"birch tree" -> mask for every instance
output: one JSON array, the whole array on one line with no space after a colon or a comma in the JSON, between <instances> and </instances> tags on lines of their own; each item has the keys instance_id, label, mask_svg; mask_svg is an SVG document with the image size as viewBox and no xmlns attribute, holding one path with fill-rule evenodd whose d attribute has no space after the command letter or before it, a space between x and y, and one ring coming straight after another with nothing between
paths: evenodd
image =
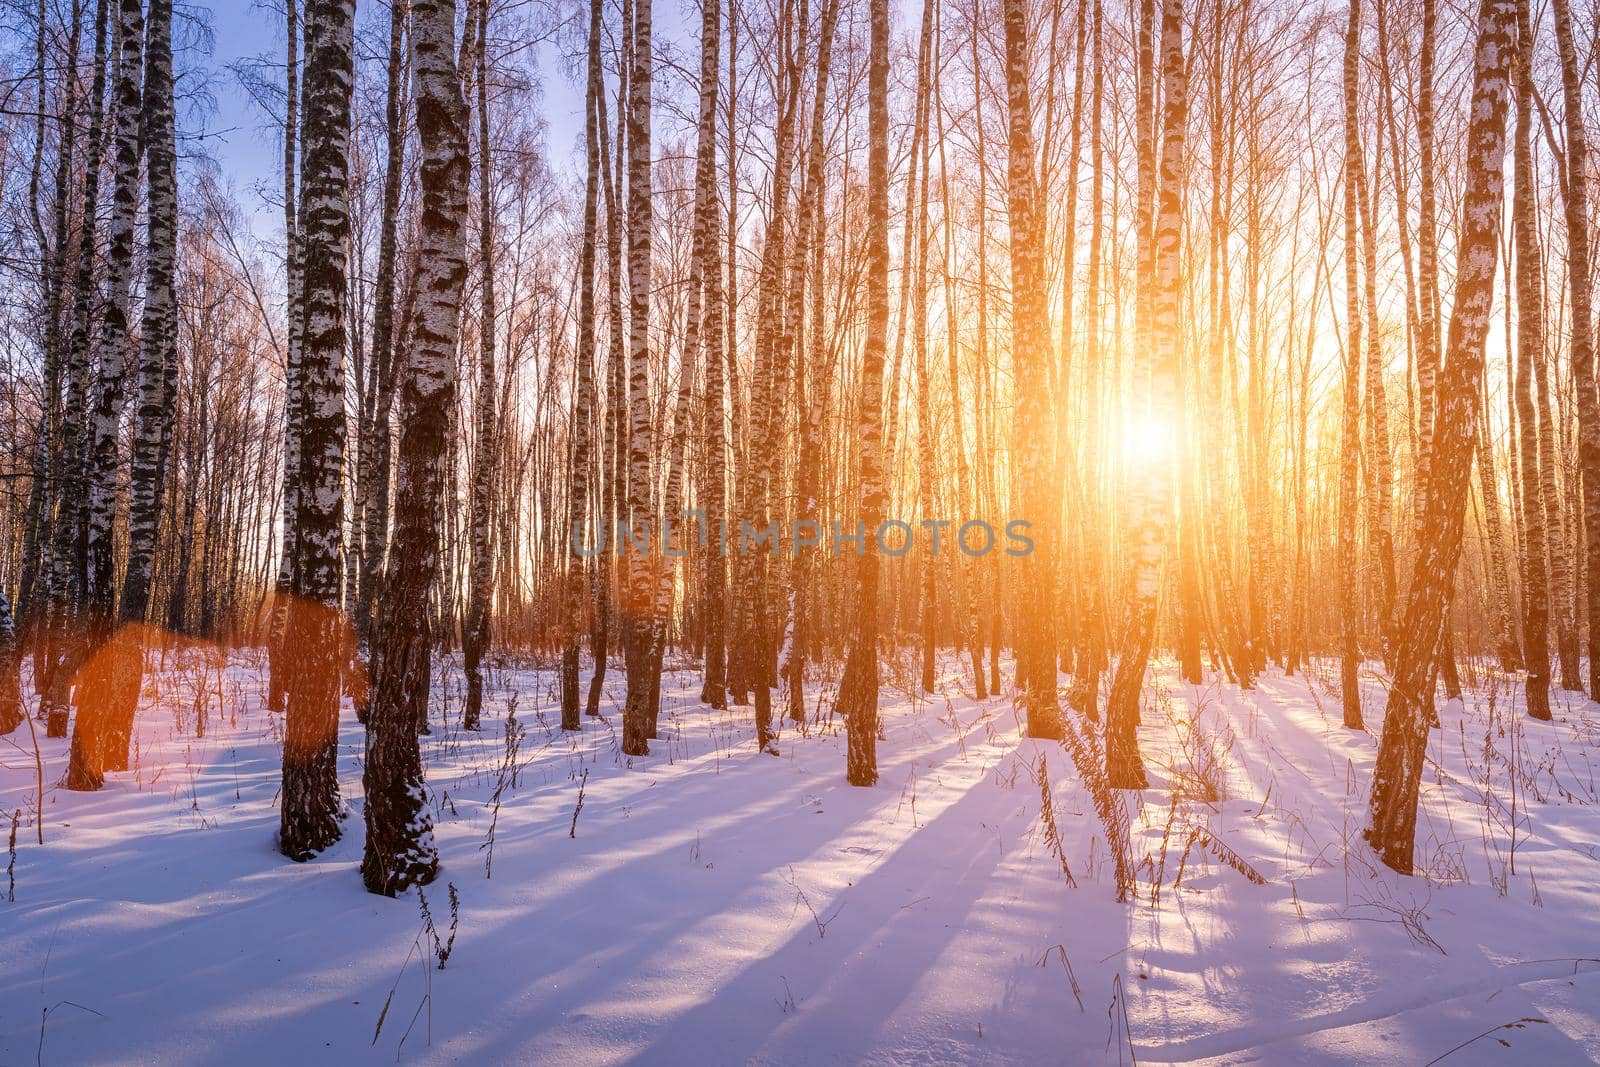
<instances>
[{"instance_id":1,"label":"birch tree","mask_svg":"<svg viewBox=\"0 0 1600 1067\"><path fill-rule=\"evenodd\" d=\"M1418 796L1428 732L1424 695L1460 555L1469 478L1477 435L1482 432L1477 395L1493 298L1504 191L1503 167L1516 25L1515 0L1483 0L1479 5L1455 296L1444 351L1432 448L1424 476L1428 481L1418 555L1396 643L1394 669L1369 802L1370 823L1364 834L1385 864L1404 874L1412 871Z\"/></svg>"},{"instance_id":2,"label":"birch tree","mask_svg":"<svg viewBox=\"0 0 1600 1067\"><path fill-rule=\"evenodd\" d=\"M416 726L426 718L431 689L432 638L426 604L439 567L439 530L446 488L445 453L457 386L456 351L463 290L467 275L468 117L456 63L454 0L412 0L411 58L416 84L417 119L421 148L422 220L419 233L418 309L407 354L398 463L394 544L384 582L386 604L379 625L378 675L370 713L364 774L366 841L362 864L363 883L370 892L391 896L432 880L438 867L422 773Z\"/></svg>"},{"instance_id":3,"label":"birch tree","mask_svg":"<svg viewBox=\"0 0 1600 1067\"><path fill-rule=\"evenodd\" d=\"M347 340L347 251L350 226L348 202L354 0L308 0L306 7L303 138L297 243L300 267L297 313L301 323L298 404L291 396L291 429L297 442L293 514L294 546L293 588L281 654L287 657L284 754L279 849L292 860L309 859L339 839L342 813L337 777L338 725L344 652L350 644L339 609L344 421L344 356Z\"/></svg>"},{"instance_id":4,"label":"birch tree","mask_svg":"<svg viewBox=\"0 0 1600 1067\"><path fill-rule=\"evenodd\" d=\"M114 86L114 179L106 256L107 299L103 308L98 342L96 385L86 429L84 464L88 485L84 590L82 673L74 689L77 707L66 786L77 791L100 789L104 770L126 769L126 753L117 753L110 739L115 655L108 647L115 619L115 550L116 478L120 459L119 434L126 396L126 368L131 355L129 320L131 314L136 217L139 203L144 15L141 0L117 0L117 68Z\"/></svg>"},{"instance_id":5,"label":"birch tree","mask_svg":"<svg viewBox=\"0 0 1600 1067\"><path fill-rule=\"evenodd\" d=\"M648 547L651 512L650 487L652 432L648 395L650 348L649 327L652 275L652 149L651 116L653 66L651 0L633 0L632 39L627 117L628 179L627 275L629 299L627 391L628 407L626 521L631 532L642 524ZM655 592L647 549L627 559L621 620L627 673L627 693L623 716L622 753L630 757L648 754L648 718L655 679L651 651L656 637Z\"/></svg>"},{"instance_id":6,"label":"birch tree","mask_svg":"<svg viewBox=\"0 0 1600 1067\"><path fill-rule=\"evenodd\" d=\"M119 609L120 631L110 719L105 740L107 763L125 767L142 679L146 637L142 629L149 603L152 565L163 490L164 449L169 439L174 411L168 396L168 377L176 372L178 323L174 293L177 233L177 193L173 95L172 0L149 0L143 110L143 123L148 189L146 275L141 328L141 352L138 369L136 427L130 460L131 478L127 559Z\"/></svg>"},{"instance_id":7,"label":"birch tree","mask_svg":"<svg viewBox=\"0 0 1600 1067\"><path fill-rule=\"evenodd\" d=\"M391 415L394 389L396 288L399 212L404 169L407 109L405 97L403 40L409 0L391 0L388 46L385 123L386 149L383 199L373 313L371 355L375 385L372 411L361 446L359 477L366 487L366 507L362 516L356 619L357 632L364 648L368 648L377 583L383 569L389 529L391 457ZM292 195L292 175L286 175L286 199Z\"/></svg>"},{"instance_id":8,"label":"birch tree","mask_svg":"<svg viewBox=\"0 0 1600 1067\"><path fill-rule=\"evenodd\" d=\"M480 305L479 346L479 373L474 404L475 448L471 487L470 535L472 554L468 616L462 640L467 689L463 718L464 729L476 730L480 723L483 683L480 663L490 638L490 616L493 587L492 504L498 460L496 353L496 305L494 255L494 203L491 165L487 46L488 0L477 0L475 56L478 130Z\"/></svg>"},{"instance_id":9,"label":"birch tree","mask_svg":"<svg viewBox=\"0 0 1600 1067\"><path fill-rule=\"evenodd\" d=\"M881 399L889 314L888 285L889 253L888 235L889 119L888 106L889 0L869 0L868 97L868 173L865 282L867 319L858 384L856 436L858 440L856 482L860 500L856 533L864 539L876 530L886 506ZM862 551L855 563L850 642L839 692L839 709L846 721L847 779L854 786L872 786L878 779L876 751L879 677L877 664L879 556L875 550Z\"/></svg>"},{"instance_id":10,"label":"birch tree","mask_svg":"<svg viewBox=\"0 0 1600 1067\"><path fill-rule=\"evenodd\" d=\"M111 0L99 0L95 18L95 53L90 100L70 335L62 368L63 386L60 439L56 444L56 518L51 538L49 590L47 598L48 628L42 667L35 672L46 717L46 734L50 737L67 737L69 716L66 690L77 664L75 642L71 630L87 581L85 522L87 515L87 484L84 477L92 304L96 288L97 240L108 59ZM119 5L116 26L121 22Z\"/></svg>"},{"instance_id":11,"label":"birch tree","mask_svg":"<svg viewBox=\"0 0 1600 1067\"><path fill-rule=\"evenodd\" d=\"M1338 501L1338 543L1341 693L1344 726L1355 731L1363 728L1359 673L1360 667L1357 539L1358 509L1357 483L1361 448L1361 314L1357 236L1360 187L1354 175L1360 166L1357 102L1361 22L1359 0L1350 0L1343 65L1344 137L1345 173L1343 183L1345 312L1346 316Z\"/></svg>"},{"instance_id":12,"label":"birch tree","mask_svg":"<svg viewBox=\"0 0 1600 1067\"><path fill-rule=\"evenodd\" d=\"M1569 0L1553 0L1552 12L1562 75L1566 136L1564 202L1568 252L1567 269L1571 308L1571 364L1578 419L1578 454L1581 477L1586 572L1585 577L1589 675L1588 690L1592 697L1600 693L1600 404L1594 370L1590 223L1588 201L1588 160L1578 59L1574 44Z\"/></svg>"},{"instance_id":13,"label":"birch tree","mask_svg":"<svg viewBox=\"0 0 1600 1067\"><path fill-rule=\"evenodd\" d=\"M1151 310L1151 351L1149 360L1147 404L1155 419L1170 418L1178 411L1182 232L1183 192L1187 174L1186 126L1188 119L1188 88L1182 37L1183 14L1181 0L1164 0L1161 8L1162 146L1157 179ZM1115 788L1143 788L1147 781L1137 746L1138 701L1154 636L1163 557L1172 523L1171 494L1173 456L1158 447L1137 476L1131 491L1137 516L1131 578L1132 594L1122 656L1113 683L1106 724L1106 758L1109 780Z\"/></svg>"},{"instance_id":14,"label":"birch tree","mask_svg":"<svg viewBox=\"0 0 1600 1067\"><path fill-rule=\"evenodd\" d=\"M591 0L589 11L585 113L585 144L586 166L583 213L583 237L579 255L579 309L576 358L577 377L573 423L574 438L569 467L570 528L568 535L565 609L567 628L562 664L562 728L573 732L581 727L579 708L579 620L582 615L584 564L580 547L581 528L588 514L588 491L593 463L593 427L596 405L595 373L596 345L596 245L598 241L598 212L600 156L596 111L603 88L601 60L602 0ZM605 509L596 508L595 547L603 553ZM606 651L598 640L594 645L595 658L602 661ZM596 581L596 598L607 595ZM596 663L597 673L604 665Z\"/></svg>"}]
</instances>

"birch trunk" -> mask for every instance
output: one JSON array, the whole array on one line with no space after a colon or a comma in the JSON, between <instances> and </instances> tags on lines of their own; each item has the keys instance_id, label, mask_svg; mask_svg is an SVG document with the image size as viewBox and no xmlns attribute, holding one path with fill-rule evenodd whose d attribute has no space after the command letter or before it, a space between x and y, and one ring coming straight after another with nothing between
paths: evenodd
<instances>
[{"instance_id":1,"label":"birch trunk","mask_svg":"<svg viewBox=\"0 0 1600 1067\"><path fill-rule=\"evenodd\" d=\"M1027 57L1028 16L1025 0L1005 0L1003 6L1009 139L1007 174L1012 285L1012 360L1016 402L1012 434L1022 520L1031 523L1032 551L1018 558L1017 574L1021 589L1038 591L1029 610L1020 608L1015 639L1018 696L1025 710L1028 736L1058 740L1061 736L1057 687L1053 568L1057 551L1059 502L1052 486L1053 461L1049 383L1050 343L1043 250L1044 212L1038 180Z\"/></svg>"},{"instance_id":2,"label":"birch trunk","mask_svg":"<svg viewBox=\"0 0 1600 1067\"><path fill-rule=\"evenodd\" d=\"M456 359L462 296L467 274L468 118L456 62L454 0L413 0L410 51L415 80L422 198L417 287L419 304L409 344L403 390L394 543L384 581L385 607L377 623L378 671L369 720L364 772L366 837L361 876L369 892L390 896L431 881L439 867L421 768L417 723L426 721L431 685L432 632L428 622L428 597L439 571L440 531L448 473L445 458L458 385Z\"/></svg>"},{"instance_id":3,"label":"birch trunk","mask_svg":"<svg viewBox=\"0 0 1600 1067\"><path fill-rule=\"evenodd\" d=\"M126 767L147 641L143 626L148 607L162 488L163 450L170 436L174 408L168 399L168 374L176 367L178 323L174 292L177 232L176 156L173 97L172 0L149 0L143 115L148 188L146 278L142 315L136 428L130 461L131 481L127 559L119 612L122 628L116 639L116 671L112 715L106 735L106 764Z\"/></svg>"},{"instance_id":4,"label":"birch trunk","mask_svg":"<svg viewBox=\"0 0 1600 1067\"><path fill-rule=\"evenodd\" d=\"M650 319L652 272L652 151L651 118L653 67L652 44L652 0L634 0L627 122L628 172L628 289L629 297L627 390L629 421L627 440L628 481L625 517L631 531L643 527L648 543L651 514L651 463L652 429L649 406ZM622 753L630 757L648 754L649 715L654 679L652 648L657 624L651 561L646 554L625 558L625 592L622 607L622 625L627 674L627 693L623 716Z\"/></svg>"},{"instance_id":5,"label":"birch trunk","mask_svg":"<svg viewBox=\"0 0 1600 1067\"><path fill-rule=\"evenodd\" d=\"M1147 404L1157 419L1179 412L1179 391L1182 205L1187 174L1186 137L1188 90L1183 51L1181 0L1164 0L1161 12L1161 62L1163 86L1162 146L1157 187ZM1131 492L1136 525L1132 557L1132 583L1129 621L1107 711L1106 754L1108 776L1113 787L1143 789L1147 782L1137 743L1138 704L1155 631L1163 561L1172 528L1171 489L1174 457L1157 449L1144 471L1136 473Z\"/></svg>"},{"instance_id":6,"label":"birch trunk","mask_svg":"<svg viewBox=\"0 0 1600 1067\"><path fill-rule=\"evenodd\" d=\"M268 710L280 712L286 708L290 656L284 645L295 573L301 396L300 351L303 327L301 300L301 254L297 200L297 158L301 131L298 124L302 90L299 77L299 47L302 31L297 0L286 0L286 102L283 161L285 241L286 334L284 359L285 403L280 492L282 517L279 559L269 624L269 655Z\"/></svg>"},{"instance_id":7,"label":"birch trunk","mask_svg":"<svg viewBox=\"0 0 1600 1067\"><path fill-rule=\"evenodd\" d=\"M42 670L36 671L48 737L66 737L69 719L67 692L76 663L76 643L70 624L81 603L86 582L85 529L87 499L84 454L92 304L96 292L95 279L100 177L105 109L111 0L101 0L97 5L95 32L95 64L91 91L71 329L63 371L62 429L56 473L57 514L52 535L48 609L49 628Z\"/></svg>"},{"instance_id":8,"label":"birch trunk","mask_svg":"<svg viewBox=\"0 0 1600 1067\"><path fill-rule=\"evenodd\" d=\"M1547 570L1547 538L1541 467L1555 463L1555 457L1540 455L1539 418L1534 405L1532 383L1534 362L1544 360L1543 275L1542 251L1539 242L1531 145L1535 120L1532 108L1533 85L1531 73L1533 38L1526 0L1518 0L1517 122L1514 145L1513 223L1516 272L1516 341L1513 383L1518 436L1516 444L1520 470L1520 516L1523 535L1522 568L1522 629L1526 668L1525 699L1529 716L1549 721L1550 657L1548 643L1549 589Z\"/></svg>"},{"instance_id":9,"label":"birch trunk","mask_svg":"<svg viewBox=\"0 0 1600 1067\"><path fill-rule=\"evenodd\" d=\"M108 644L112 636L116 596L114 539L120 426L125 402L126 365L131 356L129 321L132 300L134 233L139 198L140 132L142 115L143 9L140 0L118 0L117 41L118 63L115 84L115 156L113 194L106 258L108 297L104 304L98 348L97 385L86 428L84 467L88 482L85 597L81 622L84 644L82 672L76 681L74 698L78 709L66 782L69 790L100 789L105 769L126 769L126 755L118 756L110 742L115 671Z\"/></svg>"},{"instance_id":10,"label":"birch trunk","mask_svg":"<svg viewBox=\"0 0 1600 1067\"><path fill-rule=\"evenodd\" d=\"M1593 340L1587 154L1579 64L1574 44L1569 0L1553 0L1553 17L1561 66L1567 141L1564 208L1568 248L1567 262L1572 321L1571 362L1578 417L1578 455L1581 475L1586 574L1586 618L1588 629L1589 694L1600 694L1600 397L1596 393Z\"/></svg>"},{"instance_id":11,"label":"birch trunk","mask_svg":"<svg viewBox=\"0 0 1600 1067\"><path fill-rule=\"evenodd\" d=\"M579 620L582 616L584 561L579 549L580 525L588 522L588 490L593 462L593 427L595 407L596 303L595 280L600 158L596 111L603 88L601 65L602 1L591 0L588 31L585 117L586 173L584 192L583 233L579 267L579 312L576 359L577 363L576 406L572 423L574 432L568 479L571 521L567 554L565 611L567 628L562 663L561 729L573 732L581 728L579 705ZM603 554L605 539L602 528L605 512L603 507L596 509L595 547ZM596 640L594 651L596 674L603 672L604 645ZM596 583L596 598L605 596L605 590Z\"/></svg>"},{"instance_id":12,"label":"birch trunk","mask_svg":"<svg viewBox=\"0 0 1600 1067\"><path fill-rule=\"evenodd\" d=\"M390 14L385 118L387 135L384 188L378 263L374 300L371 355L376 383L372 410L360 452L360 478L366 489L367 505L362 516L360 569L358 576L356 627L363 648L370 649L372 615L387 545L390 508L391 426L396 358L395 316L399 210L404 167L406 103L405 99L403 38L408 6L407 0L392 0Z\"/></svg>"},{"instance_id":13,"label":"birch trunk","mask_svg":"<svg viewBox=\"0 0 1600 1067\"><path fill-rule=\"evenodd\" d=\"M279 848L289 859L308 860L340 837L337 750L342 668L350 641L339 609L344 423L344 356L347 336L347 250L351 225L347 201L353 60L354 0L311 0L307 3L303 97L304 151L301 173L298 236L301 339L298 373L300 389L293 512L294 546L293 590L282 648L289 669L285 695L285 736Z\"/></svg>"},{"instance_id":14,"label":"birch trunk","mask_svg":"<svg viewBox=\"0 0 1600 1067\"><path fill-rule=\"evenodd\" d=\"M1364 834L1386 865L1404 874L1412 871L1418 794L1428 731L1424 691L1434 661L1460 553L1470 472L1479 426L1478 384L1483 368L1483 346L1492 307L1504 189L1503 168L1515 27L1515 0L1481 0L1479 14L1461 222L1455 299L1447 336L1418 557L1396 641L1394 677L1390 688L1369 804L1370 824Z\"/></svg>"},{"instance_id":15,"label":"birch trunk","mask_svg":"<svg viewBox=\"0 0 1600 1067\"><path fill-rule=\"evenodd\" d=\"M490 642L490 617L493 588L493 488L497 472L499 440L496 411L496 305L494 255L494 209L490 146L487 44L488 0L478 0L477 35L475 46L478 131L480 292L479 375L474 405L475 449L471 491L470 537L472 553L469 604L463 643L464 669L468 683L462 725L469 730L479 729L483 688L481 659Z\"/></svg>"},{"instance_id":16,"label":"birch trunk","mask_svg":"<svg viewBox=\"0 0 1600 1067\"><path fill-rule=\"evenodd\" d=\"M1344 180L1344 269L1346 332L1338 498L1338 551L1341 693L1344 727L1354 730L1363 729L1359 674L1360 667L1357 535L1358 501L1357 488L1361 433L1361 316L1357 238L1359 186L1354 176L1360 165L1356 107L1361 22L1359 0L1350 0L1343 69L1345 175Z\"/></svg>"},{"instance_id":17,"label":"birch trunk","mask_svg":"<svg viewBox=\"0 0 1600 1067\"><path fill-rule=\"evenodd\" d=\"M881 520L886 505L882 416L882 390L888 326L888 207L889 157L888 68L890 37L888 0L869 0L868 105L868 155L865 283L867 319L858 384L857 415L859 517L856 531L868 537ZM846 719L847 779L854 786L872 786L878 779L876 752L879 677L877 660L879 556L869 549L856 562L850 644L839 692L839 709Z\"/></svg>"}]
</instances>

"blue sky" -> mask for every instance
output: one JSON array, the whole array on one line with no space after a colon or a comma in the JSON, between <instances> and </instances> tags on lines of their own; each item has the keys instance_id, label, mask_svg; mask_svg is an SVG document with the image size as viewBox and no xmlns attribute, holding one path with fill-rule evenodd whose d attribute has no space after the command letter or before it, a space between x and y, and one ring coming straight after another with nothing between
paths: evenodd
<instances>
[{"instance_id":1,"label":"blue sky","mask_svg":"<svg viewBox=\"0 0 1600 1067\"><path fill-rule=\"evenodd\" d=\"M211 69L216 111L205 118L207 147L247 211L253 216L258 236L269 237L281 224L278 209L258 197L258 188L278 189L281 178L281 134L270 127L260 109L252 102L229 71L229 64L265 53L280 55L283 48L283 17L248 0L195 0L197 5L211 9L215 51L208 60L195 56L190 62L203 62ZM548 128L548 146L557 164L569 164L578 153L582 116L582 97L568 81L549 45L542 48L539 63L542 86L542 108ZM376 10L387 11L386 0L358 0L358 18L364 24Z\"/></svg>"}]
</instances>

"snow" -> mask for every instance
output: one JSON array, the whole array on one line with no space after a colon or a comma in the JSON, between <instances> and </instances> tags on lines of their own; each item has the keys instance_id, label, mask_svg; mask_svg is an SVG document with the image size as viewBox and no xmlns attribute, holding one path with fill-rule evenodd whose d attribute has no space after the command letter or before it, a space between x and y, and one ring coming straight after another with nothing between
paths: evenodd
<instances>
[{"instance_id":1,"label":"snow","mask_svg":"<svg viewBox=\"0 0 1600 1067\"><path fill-rule=\"evenodd\" d=\"M1430 742L1418 843L1426 876L1403 878L1381 868L1359 838L1376 737L1342 729L1330 663L1306 677L1269 670L1254 691L1180 683L1170 662L1155 666L1140 735L1153 787L1127 804L1138 900L1117 904L1110 854L1090 796L1061 745L1023 739L1009 698L973 701L955 658L943 662L942 695L911 697L914 649L886 669L878 787L846 785L842 723L786 724L776 757L756 752L749 708L715 712L697 703L698 672L668 671L660 737L647 758L619 756L621 674L609 673L604 722L586 718L581 736L560 733L557 673L523 667L491 669L480 735L459 730L462 678L453 664L438 672L434 732L422 739L442 873L425 892L431 934L416 892L393 901L364 893L359 877L362 732L346 708L341 723L341 789L352 805L341 843L310 864L286 862L274 849L282 718L264 712L265 665L258 653L189 649L165 660L140 709L135 767L92 795L60 789L68 743L44 738L44 846L36 844L33 748L25 727L0 740L0 808L19 811L12 903L0 876L0 1063L616 1063L1128 1063L1127 1034L1140 1063L1430 1062L1465 1063L1584 1063L1600 1057L1600 705L1557 692L1551 725L1526 721L1510 680L1479 669L1465 702L1446 703ZM1190 838L1199 825L1267 880L1257 887ZM1040 821L1042 759L1073 889ZM450 936L450 885L459 896L459 919L444 970L434 960ZM1382 680L1370 673L1366 706L1381 708ZM831 701L820 674L807 706Z\"/></svg>"}]
</instances>

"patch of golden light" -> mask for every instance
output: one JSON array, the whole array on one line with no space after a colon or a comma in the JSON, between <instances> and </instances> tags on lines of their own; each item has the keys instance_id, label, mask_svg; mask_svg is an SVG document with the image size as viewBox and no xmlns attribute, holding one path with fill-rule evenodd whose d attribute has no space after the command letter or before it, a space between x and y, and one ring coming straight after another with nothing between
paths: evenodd
<instances>
[{"instance_id":1,"label":"patch of golden light","mask_svg":"<svg viewBox=\"0 0 1600 1067\"><path fill-rule=\"evenodd\" d=\"M1157 412L1131 413L1123 427L1123 449L1126 460L1134 468L1142 468L1169 461L1173 458L1177 439L1176 427L1171 419Z\"/></svg>"}]
</instances>

